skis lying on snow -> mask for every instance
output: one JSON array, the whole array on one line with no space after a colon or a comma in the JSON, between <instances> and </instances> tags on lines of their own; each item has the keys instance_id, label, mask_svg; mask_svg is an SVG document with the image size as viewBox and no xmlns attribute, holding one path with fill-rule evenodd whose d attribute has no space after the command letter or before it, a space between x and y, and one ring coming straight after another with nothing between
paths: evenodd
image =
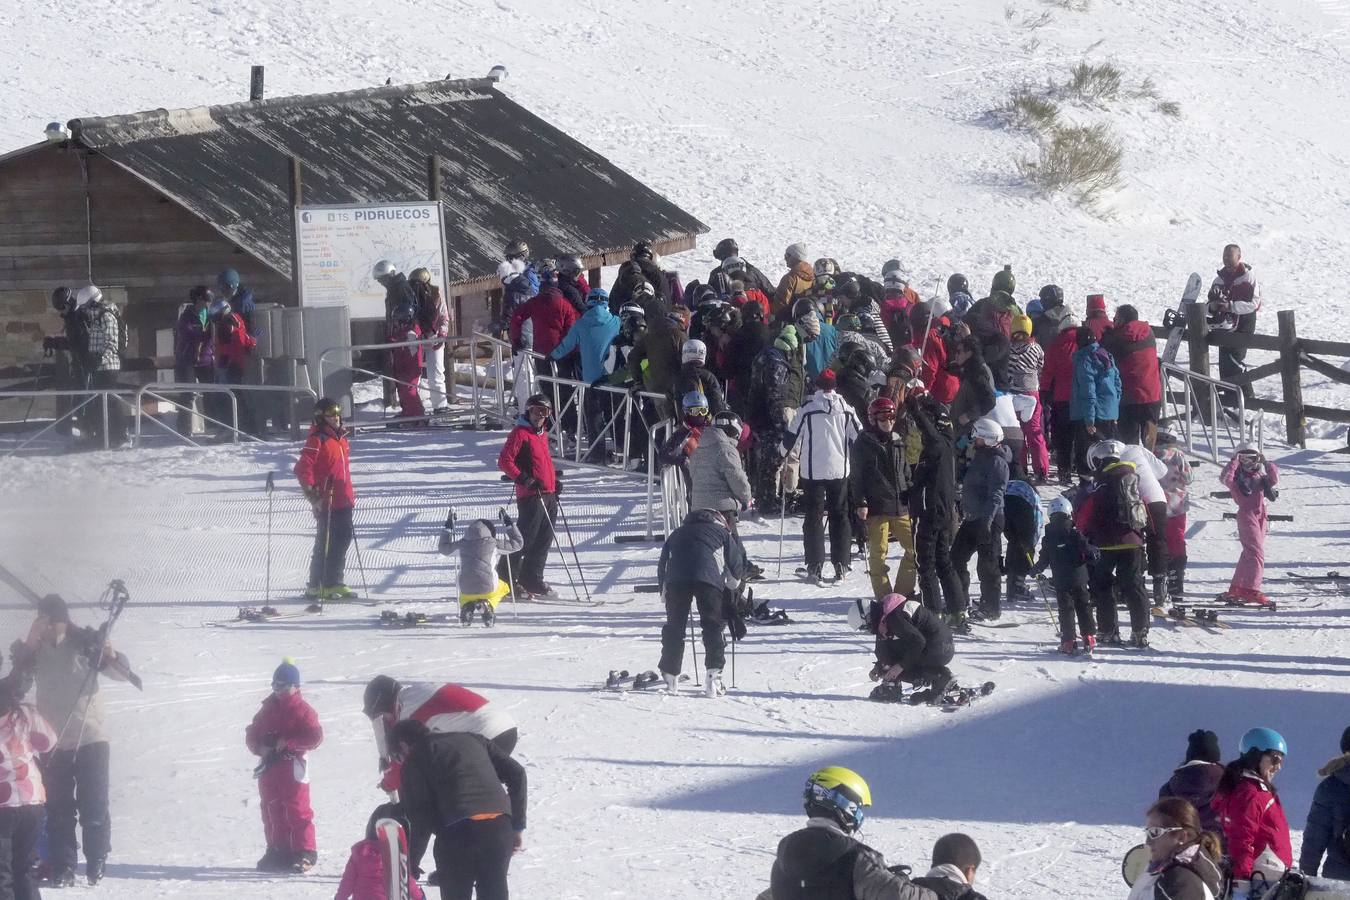
<instances>
[{"instance_id":1,"label":"skis lying on snow","mask_svg":"<svg viewBox=\"0 0 1350 900\"><path fill-rule=\"evenodd\" d=\"M1231 627L1225 622L1220 622L1218 616L1219 608L1207 606L1196 606L1189 604L1175 604L1167 609L1155 606L1151 608L1152 614L1160 620L1188 626L1195 626L1204 627L1210 630L1219 629L1227 629Z\"/></svg>"},{"instance_id":2,"label":"skis lying on snow","mask_svg":"<svg viewBox=\"0 0 1350 900\"><path fill-rule=\"evenodd\" d=\"M1307 574L1288 571L1286 575L1297 581L1315 582L1339 582L1350 583L1350 574L1343 574L1338 571L1330 571L1320 575Z\"/></svg>"},{"instance_id":3,"label":"skis lying on snow","mask_svg":"<svg viewBox=\"0 0 1350 900\"><path fill-rule=\"evenodd\" d=\"M631 675L627 670L611 670L603 685L604 690L616 692L625 692L635 690L643 690L663 684L663 679L658 672L651 670Z\"/></svg>"},{"instance_id":4,"label":"skis lying on snow","mask_svg":"<svg viewBox=\"0 0 1350 900\"><path fill-rule=\"evenodd\" d=\"M940 706L947 712L969 705L975 700L988 695L995 690L995 682L987 682L975 687L963 687L955 684L947 689L940 697L929 698L927 687L906 691L903 684L899 682L886 682L876 686L869 695L869 700L877 702Z\"/></svg>"},{"instance_id":5,"label":"skis lying on snow","mask_svg":"<svg viewBox=\"0 0 1350 900\"><path fill-rule=\"evenodd\" d=\"M1266 514L1267 521L1290 522L1296 521L1293 514ZM1222 517L1227 520L1235 520L1239 515L1235 512L1225 512Z\"/></svg>"},{"instance_id":6,"label":"skis lying on snow","mask_svg":"<svg viewBox=\"0 0 1350 900\"><path fill-rule=\"evenodd\" d=\"M316 614L307 610L282 613L277 608L270 606L255 607L247 606L240 606L237 615L231 619L207 622L208 627L226 627L239 624L254 624L287 619L301 618Z\"/></svg>"}]
</instances>

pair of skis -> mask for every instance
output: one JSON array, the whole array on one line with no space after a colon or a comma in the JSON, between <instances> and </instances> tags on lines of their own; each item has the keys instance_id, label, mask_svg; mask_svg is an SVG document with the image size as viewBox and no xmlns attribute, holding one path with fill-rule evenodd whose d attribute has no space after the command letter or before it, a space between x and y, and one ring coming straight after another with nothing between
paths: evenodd
<instances>
[{"instance_id":1,"label":"pair of skis","mask_svg":"<svg viewBox=\"0 0 1350 900\"><path fill-rule=\"evenodd\" d=\"M935 700L930 700L922 696L927 689L923 688L906 691L903 684L899 682L888 682L877 685L871 692L868 699L875 702L892 703L900 703L908 705L930 705L939 706L945 711L951 712L970 705L977 700L992 693L996 686L994 682L990 681L974 687L953 686L948 688L941 697Z\"/></svg>"}]
</instances>

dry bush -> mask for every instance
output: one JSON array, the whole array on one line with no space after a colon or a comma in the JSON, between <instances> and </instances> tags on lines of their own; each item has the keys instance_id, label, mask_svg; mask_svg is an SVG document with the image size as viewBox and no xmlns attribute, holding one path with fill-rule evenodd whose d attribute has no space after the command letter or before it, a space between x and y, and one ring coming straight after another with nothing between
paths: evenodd
<instances>
[{"instance_id":1,"label":"dry bush","mask_svg":"<svg viewBox=\"0 0 1350 900\"><path fill-rule=\"evenodd\" d=\"M990 113L994 118L1010 127L1041 133L1053 128L1058 123L1059 107L1054 100L1034 91L1029 87L1023 86L1015 89L1010 96L1008 102Z\"/></svg>"},{"instance_id":2,"label":"dry bush","mask_svg":"<svg viewBox=\"0 0 1350 900\"><path fill-rule=\"evenodd\" d=\"M1112 63L1092 64L1083 59L1070 70L1070 79L1062 85L1061 90L1065 95L1075 99L1091 102L1115 99L1120 96L1124 80L1123 72Z\"/></svg>"},{"instance_id":3,"label":"dry bush","mask_svg":"<svg viewBox=\"0 0 1350 900\"><path fill-rule=\"evenodd\" d=\"M1091 0L1040 0L1046 5L1072 12L1078 12L1085 13L1089 11L1091 6Z\"/></svg>"},{"instance_id":4,"label":"dry bush","mask_svg":"<svg viewBox=\"0 0 1350 900\"><path fill-rule=\"evenodd\" d=\"M1165 116L1176 118L1181 117L1181 106L1179 102L1175 101L1160 101L1155 104L1155 110Z\"/></svg>"},{"instance_id":5,"label":"dry bush","mask_svg":"<svg viewBox=\"0 0 1350 900\"><path fill-rule=\"evenodd\" d=\"M1024 158L1016 164L1022 177L1046 194L1067 194L1084 207L1095 208L1104 193L1118 186L1121 182L1123 153L1121 143L1106 125L1054 127L1043 137L1037 158Z\"/></svg>"}]
</instances>

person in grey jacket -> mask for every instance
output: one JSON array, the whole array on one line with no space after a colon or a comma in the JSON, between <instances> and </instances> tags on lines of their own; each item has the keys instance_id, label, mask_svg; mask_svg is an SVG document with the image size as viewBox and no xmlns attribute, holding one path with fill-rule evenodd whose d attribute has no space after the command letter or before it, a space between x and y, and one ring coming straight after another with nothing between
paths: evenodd
<instances>
[{"instance_id":1,"label":"person in grey jacket","mask_svg":"<svg viewBox=\"0 0 1350 900\"><path fill-rule=\"evenodd\" d=\"M440 554L448 556L458 551L458 583L461 624L468 625L476 615L481 615L484 625L491 626L495 621L495 608L510 591L510 587L497 574L496 568L500 554L519 552L524 546L523 536L510 516L502 508L499 512L499 520L506 532L499 534L492 522L486 519L475 520L466 527L464 536L456 541L453 535L453 517L449 518L442 530L438 547Z\"/></svg>"},{"instance_id":2,"label":"person in grey jacket","mask_svg":"<svg viewBox=\"0 0 1350 900\"><path fill-rule=\"evenodd\" d=\"M1002 444L1003 432L998 423L988 417L973 422L972 433L975 449L962 481L961 492L962 521L953 541L951 556L958 575L969 599L969 562L972 555L978 554L977 571L980 583L980 601L970 612L971 618L995 620L1000 616L1001 567L1004 496L1009 478L1009 453Z\"/></svg>"},{"instance_id":3,"label":"person in grey jacket","mask_svg":"<svg viewBox=\"0 0 1350 900\"><path fill-rule=\"evenodd\" d=\"M1317 772L1323 779L1315 790L1304 830L1298 867L1307 875L1321 875L1329 879L1350 880L1350 857L1343 842L1343 836L1350 825L1350 727L1341 734L1340 745L1341 755L1331 760Z\"/></svg>"},{"instance_id":4,"label":"person in grey jacket","mask_svg":"<svg viewBox=\"0 0 1350 900\"><path fill-rule=\"evenodd\" d=\"M711 426L702 430L697 447L689 457L688 467L691 483L689 509L713 509L736 516L751 503L751 488L737 448L742 426L739 417L727 410L714 415Z\"/></svg>"},{"instance_id":5,"label":"person in grey jacket","mask_svg":"<svg viewBox=\"0 0 1350 900\"><path fill-rule=\"evenodd\" d=\"M40 763L47 794L48 857L52 866L51 885L73 886L80 845L76 838L77 817L81 827L88 882L95 884L102 879L106 860L111 848L111 821L108 796L110 751L98 676L124 681L128 661L107 642L97 646L98 631L73 628L65 601L53 594L39 601L38 616L24 645L34 666L38 712L59 732L56 748Z\"/></svg>"}]
</instances>

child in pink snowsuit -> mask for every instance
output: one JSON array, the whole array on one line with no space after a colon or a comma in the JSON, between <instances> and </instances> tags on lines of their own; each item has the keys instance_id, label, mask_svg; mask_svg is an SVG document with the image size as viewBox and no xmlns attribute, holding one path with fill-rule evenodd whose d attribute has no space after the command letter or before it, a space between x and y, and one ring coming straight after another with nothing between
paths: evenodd
<instances>
[{"instance_id":1,"label":"child in pink snowsuit","mask_svg":"<svg viewBox=\"0 0 1350 900\"><path fill-rule=\"evenodd\" d=\"M368 822L366 837L352 846L348 862L333 900L392 900L387 892L388 878L375 829L379 820L387 818L399 821L407 835L408 825L395 804L383 804L374 810ZM408 895L411 900L424 900L424 895L409 867L408 876Z\"/></svg>"},{"instance_id":2,"label":"child in pink snowsuit","mask_svg":"<svg viewBox=\"0 0 1350 900\"><path fill-rule=\"evenodd\" d=\"M1230 489L1231 495L1238 507L1237 518L1238 535L1242 546L1242 552L1231 580L1227 594L1235 599L1264 603L1269 602L1261 590L1264 567L1264 543L1267 527L1267 502L1277 498L1278 468L1254 449L1240 449L1225 467L1221 475L1221 482Z\"/></svg>"},{"instance_id":3,"label":"child in pink snowsuit","mask_svg":"<svg viewBox=\"0 0 1350 900\"><path fill-rule=\"evenodd\" d=\"M403 417L420 417L425 415L425 409L420 396L420 383L423 366L423 349L419 346L396 347L391 350L390 377L397 380L395 387ZM395 313L395 318L388 337L388 342L397 343L422 339L422 334L409 307L400 307Z\"/></svg>"},{"instance_id":4,"label":"child in pink snowsuit","mask_svg":"<svg viewBox=\"0 0 1350 900\"><path fill-rule=\"evenodd\" d=\"M263 700L261 707L246 731L246 744L250 752L262 758L256 771L267 850L256 866L260 870L306 872L318 861L305 753L321 745L323 734L316 712L300 695L300 674L292 661L286 660L274 671L271 694Z\"/></svg>"}]
</instances>

